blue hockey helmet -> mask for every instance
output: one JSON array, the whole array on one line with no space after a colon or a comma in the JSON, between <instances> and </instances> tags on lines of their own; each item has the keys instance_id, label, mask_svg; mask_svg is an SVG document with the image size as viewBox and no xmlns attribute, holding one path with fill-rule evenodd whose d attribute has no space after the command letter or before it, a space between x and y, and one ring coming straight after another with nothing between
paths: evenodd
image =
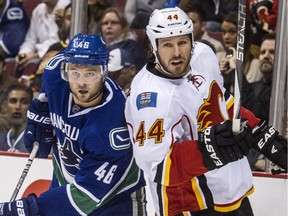
<instances>
[{"instance_id":1,"label":"blue hockey helmet","mask_svg":"<svg viewBox=\"0 0 288 216\"><path fill-rule=\"evenodd\" d=\"M98 35L91 35L77 34L70 42L68 46L64 51L64 58L62 66L61 75L64 80L68 81L67 71L69 64L74 64L84 66L99 66L103 76L107 76L107 70L109 59L109 52L102 38Z\"/></svg>"},{"instance_id":2,"label":"blue hockey helmet","mask_svg":"<svg viewBox=\"0 0 288 216\"><path fill-rule=\"evenodd\" d=\"M64 63L76 64L83 65L89 65L93 66L98 65L107 66L109 61L109 52L104 42L100 36L98 35L91 35L77 34L70 42L67 48L65 49L64 54L65 60L64 58Z\"/></svg>"}]
</instances>

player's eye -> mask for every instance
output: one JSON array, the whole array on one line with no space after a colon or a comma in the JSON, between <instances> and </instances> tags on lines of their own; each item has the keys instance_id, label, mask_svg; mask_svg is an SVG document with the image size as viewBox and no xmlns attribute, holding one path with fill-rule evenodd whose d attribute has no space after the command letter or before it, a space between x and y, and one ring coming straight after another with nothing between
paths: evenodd
<instances>
[{"instance_id":1,"label":"player's eye","mask_svg":"<svg viewBox=\"0 0 288 216\"><path fill-rule=\"evenodd\" d=\"M183 41L179 41L178 45L181 46L181 45L185 45L189 42L186 40L181 40Z\"/></svg>"},{"instance_id":2,"label":"player's eye","mask_svg":"<svg viewBox=\"0 0 288 216\"><path fill-rule=\"evenodd\" d=\"M97 74L94 72L88 72L83 75L87 78L91 78L95 76Z\"/></svg>"},{"instance_id":3,"label":"player's eye","mask_svg":"<svg viewBox=\"0 0 288 216\"><path fill-rule=\"evenodd\" d=\"M71 77L72 76L75 78L79 78L80 77L80 73L76 71L72 71L71 73Z\"/></svg>"},{"instance_id":4,"label":"player's eye","mask_svg":"<svg viewBox=\"0 0 288 216\"><path fill-rule=\"evenodd\" d=\"M173 44L171 43L165 43L161 45L164 47L173 47Z\"/></svg>"}]
</instances>

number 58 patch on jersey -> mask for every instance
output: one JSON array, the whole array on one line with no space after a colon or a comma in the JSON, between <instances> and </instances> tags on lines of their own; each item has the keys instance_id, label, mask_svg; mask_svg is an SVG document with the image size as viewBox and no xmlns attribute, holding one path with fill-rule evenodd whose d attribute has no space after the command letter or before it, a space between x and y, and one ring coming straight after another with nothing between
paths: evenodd
<instances>
[{"instance_id":1,"label":"number 58 patch on jersey","mask_svg":"<svg viewBox=\"0 0 288 216\"><path fill-rule=\"evenodd\" d=\"M122 127L118 128L114 128L110 133L110 143L112 148L116 150L121 150L126 149L130 147L130 139L128 129L125 127Z\"/></svg>"}]
</instances>

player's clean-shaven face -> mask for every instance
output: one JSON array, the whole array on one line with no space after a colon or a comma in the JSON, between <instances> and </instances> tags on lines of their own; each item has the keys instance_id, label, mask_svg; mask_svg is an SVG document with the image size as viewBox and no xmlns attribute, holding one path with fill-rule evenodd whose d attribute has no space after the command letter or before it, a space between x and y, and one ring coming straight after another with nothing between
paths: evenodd
<instances>
[{"instance_id":1,"label":"player's clean-shaven face","mask_svg":"<svg viewBox=\"0 0 288 216\"><path fill-rule=\"evenodd\" d=\"M191 57L191 52L192 46L190 37L186 35L182 35L184 36L178 36L166 38L162 38L158 39L158 48L157 52L158 58L164 70L165 70L170 73L173 77L180 77L187 73L187 68L189 64Z\"/></svg>"},{"instance_id":2,"label":"player's clean-shaven face","mask_svg":"<svg viewBox=\"0 0 288 216\"><path fill-rule=\"evenodd\" d=\"M85 107L92 105L94 100L98 97L102 89L103 83L105 79L106 78L102 75L103 73L102 69L103 70L102 66L85 66L81 65L69 64L67 72L68 81L69 83L70 89L74 97L75 103Z\"/></svg>"}]
</instances>

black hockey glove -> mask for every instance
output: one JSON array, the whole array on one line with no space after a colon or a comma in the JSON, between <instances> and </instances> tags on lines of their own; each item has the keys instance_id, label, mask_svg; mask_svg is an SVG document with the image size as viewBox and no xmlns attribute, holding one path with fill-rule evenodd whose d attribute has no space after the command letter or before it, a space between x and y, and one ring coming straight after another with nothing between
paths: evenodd
<instances>
[{"instance_id":1,"label":"black hockey glove","mask_svg":"<svg viewBox=\"0 0 288 216\"><path fill-rule=\"evenodd\" d=\"M36 200L34 195L30 195L26 198L23 198L12 202L0 203L0 216L24 216L22 215L30 216L34 216L38 215L39 210L37 204Z\"/></svg>"},{"instance_id":2,"label":"black hockey glove","mask_svg":"<svg viewBox=\"0 0 288 216\"><path fill-rule=\"evenodd\" d=\"M27 114L27 124L24 136L24 144L27 150L30 152L32 151L35 141L39 142L39 149L36 156L42 158L47 158L49 153L51 152L52 143L56 143L56 139L53 133L53 125L52 127L48 106L48 104L40 102L38 99L34 99L30 105Z\"/></svg>"},{"instance_id":3,"label":"black hockey glove","mask_svg":"<svg viewBox=\"0 0 288 216\"><path fill-rule=\"evenodd\" d=\"M271 126L267 126L264 121L254 133L253 131L253 136L252 140L253 148L254 148L261 153L272 162L279 166L287 171L287 139L279 135L278 131L273 127Z\"/></svg>"},{"instance_id":4,"label":"black hockey glove","mask_svg":"<svg viewBox=\"0 0 288 216\"><path fill-rule=\"evenodd\" d=\"M211 126L198 133L198 147L202 154L204 164L208 170L212 170L216 168L220 168L230 162L236 161L248 155L248 153L252 146L250 141L252 137L252 129L248 126L245 125L242 129L240 133L236 134L232 133L232 121L228 120L217 125Z\"/></svg>"}]
</instances>

